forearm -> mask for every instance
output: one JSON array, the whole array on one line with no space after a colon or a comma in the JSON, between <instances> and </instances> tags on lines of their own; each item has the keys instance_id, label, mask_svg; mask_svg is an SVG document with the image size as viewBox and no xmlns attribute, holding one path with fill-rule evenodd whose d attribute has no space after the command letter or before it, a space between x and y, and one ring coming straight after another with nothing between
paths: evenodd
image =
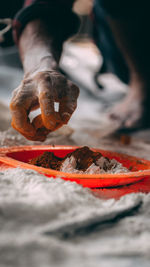
<instances>
[{"instance_id":1,"label":"forearm","mask_svg":"<svg viewBox=\"0 0 150 267\"><path fill-rule=\"evenodd\" d=\"M61 40L57 40L57 36L51 36L51 34L47 31L46 27L43 22L39 20L35 20L27 24L19 39L19 50L25 74L28 73L34 72L37 70L43 71L53 69L57 69L61 53L62 47L62 42L59 41Z\"/></svg>"}]
</instances>

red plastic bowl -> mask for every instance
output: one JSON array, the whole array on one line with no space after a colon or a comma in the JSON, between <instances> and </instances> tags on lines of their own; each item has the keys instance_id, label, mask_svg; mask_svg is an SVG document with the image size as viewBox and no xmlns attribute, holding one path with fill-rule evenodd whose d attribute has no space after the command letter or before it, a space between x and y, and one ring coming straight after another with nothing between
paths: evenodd
<instances>
[{"instance_id":1,"label":"red plastic bowl","mask_svg":"<svg viewBox=\"0 0 150 267\"><path fill-rule=\"evenodd\" d=\"M61 172L49 169L28 164L29 160L38 156L44 152L49 151L54 152L55 155L60 157L64 157L64 156L78 148L79 147L65 146L21 146L23 147L18 147L0 148L0 165L1 169L5 169L10 167L14 167L14 168L18 167L26 169L32 169L46 176L55 178L60 177L64 179L64 180L73 181L86 187L93 188L116 187L124 185L131 184L150 177L150 161L130 156L110 151L106 151L98 149L92 149L93 151L97 151L101 153L104 157L113 158L120 162L126 167L131 170L129 173L113 174L74 174Z\"/></svg>"}]
</instances>

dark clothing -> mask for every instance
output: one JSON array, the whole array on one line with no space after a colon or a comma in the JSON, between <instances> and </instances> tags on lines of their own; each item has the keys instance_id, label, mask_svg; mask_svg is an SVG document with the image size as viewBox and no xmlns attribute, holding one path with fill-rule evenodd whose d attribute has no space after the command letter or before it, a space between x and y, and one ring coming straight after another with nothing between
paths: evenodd
<instances>
[{"instance_id":1,"label":"dark clothing","mask_svg":"<svg viewBox=\"0 0 150 267\"><path fill-rule=\"evenodd\" d=\"M128 67L124 58L120 50L117 45L107 20L108 13L107 12L103 5L106 1L95 0L95 2L93 10L93 16L94 20L93 21L94 26L93 29L93 35L97 46L102 54L103 58L103 66L100 70L100 73L112 73L119 77L124 83L128 84L129 82L129 72ZM109 15L115 14L111 12L112 10L110 9ZM113 2L117 2L119 1L111 0L110 3Z\"/></svg>"},{"instance_id":2,"label":"dark clothing","mask_svg":"<svg viewBox=\"0 0 150 267\"><path fill-rule=\"evenodd\" d=\"M107 14L112 17L117 18L124 18L124 19L136 17L140 16L141 14L148 15L149 13L149 0L142 0L144 1L138 0L97 0L105 12Z\"/></svg>"},{"instance_id":3,"label":"dark clothing","mask_svg":"<svg viewBox=\"0 0 150 267\"><path fill-rule=\"evenodd\" d=\"M3 0L5 1L0 1L3 3L0 3L0 19L6 18L10 18L13 19L17 13L22 7L24 2L24 0L11 0L13 1L7 0ZM0 46L5 47L13 45L14 43L12 36L12 31L9 31L9 32L5 34L5 40L4 42L0 44Z\"/></svg>"},{"instance_id":4,"label":"dark clothing","mask_svg":"<svg viewBox=\"0 0 150 267\"><path fill-rule=\"evenodd\" d=\"M42 19L46 24L50 29L52 31L54 27L55 32L56 30L57 32L58 28L62 28L63 34L63 38L65 39L77 31L77 28L79 24L79 20L78 20L76 15L71 11L74 0L26 0L22 9L18 12L13 21L13 36L16 43L18 42L19 38L20 35L25 26L29 21L37 19Z\"/></svg>"},{"instance_id":5,"label":"dark clothing","mask_svg":"<svg viewBox=\"0 0 150 267\"><path fill-rule=\"evenodd\" d=\"M13 18L13 39L12 36L12 32L7 33L5 37L5 43L1 46L8 46L13 44L13 40L17 44L21 33L24 28L28 22L37 19L41 19L46 22L46 25L50 27L52 32L52 30L59 31L60 37L64 38L64 40L74 33L76 33L79 26L79 20L77 16L72 12L72 7L74 0L14 0L12 1L8 0L3 1L3 5L0 10L0 18Z\"/></svg>"}]
</instances>

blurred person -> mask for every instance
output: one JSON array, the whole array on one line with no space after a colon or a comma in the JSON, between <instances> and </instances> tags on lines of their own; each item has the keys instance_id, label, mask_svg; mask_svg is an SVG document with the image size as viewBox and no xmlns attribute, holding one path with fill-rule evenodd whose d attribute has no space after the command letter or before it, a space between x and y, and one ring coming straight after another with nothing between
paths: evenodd
<instances>
[{"instance_id":1,"label":"blurred person","mask_svg":"<svg viewBox=\"0 0 150 267\"><path fill-rule=\"evenodd\" d=\"M59 71L58 65L62 50L63 42L78 31L80 23L78 16L71 10L75 0L30 0L22 1L16 0L14 1L5 1L5 6L0 10L0 18L9 17L13 18L13 34L14 40L18 47L24 70L24 77L19 87L14 92L10 106L12 117L12 126L23 135L30 140L44 140L48 133L57 129L68 122L77 105L77 101L79 90L77 86L70 81L63 75ZM142 4L139 0L126 1L112 0L95 0L93 11L93 21L95 32L95 40L103 55L103 65L100 72L112 72L129 85L131 89L124 101L117 106L110 114L111 119L121 121L122 125L128 128L149 126L149 61L150 57L149 46L150 41L148 33L149 25L148 10L148 1L143 0ZM31 123L28 116L31 111L36 109L40 106L41 110L41 114ZM58 111L55 110L55 103L58 103ZM16 16L15 14L20 9Z\"/></svg>"}]
</instances>

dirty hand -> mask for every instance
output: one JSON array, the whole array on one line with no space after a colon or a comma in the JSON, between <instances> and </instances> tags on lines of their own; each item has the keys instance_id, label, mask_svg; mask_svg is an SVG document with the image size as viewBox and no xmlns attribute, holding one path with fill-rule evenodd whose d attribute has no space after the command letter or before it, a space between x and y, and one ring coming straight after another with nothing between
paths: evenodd
<instances>
[{"instance_id":1,"label":"dirty hand","mask_svg":"<svg viewBox=\"0 0 150 267\"><path fill-rule=\"evenodd\" d=\"M26 75L24 79L21 83L18 88L14 90L13 96L10 104L10 108L12 115L12 127L14 128L29 140L44 141L48 133L57 129L68 122L77 105L77 100L79 93L78 87L64 77L63 75L56 71L42 71L34 74ZM41 111L41 115L37 116L31 123L29 117L30 112L38 108L40 107ZM57 110L54 109L57 104Z\"/></svg>"}]
</instances>

